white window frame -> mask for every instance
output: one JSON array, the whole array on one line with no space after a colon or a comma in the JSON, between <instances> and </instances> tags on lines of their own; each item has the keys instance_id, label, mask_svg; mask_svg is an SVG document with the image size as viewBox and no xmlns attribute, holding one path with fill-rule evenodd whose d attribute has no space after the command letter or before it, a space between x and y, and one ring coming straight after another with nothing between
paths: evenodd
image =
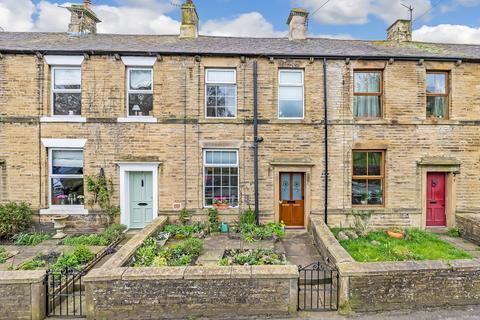
<instances>
[{"instance_id":1,"label":"white window frame","mask_svg":"<svg viewBox=\"0 0 480 320\"><path fill-rule=\"evenodd\" d=\"M303 120L305 116L305 97L304 74L304 70L302 69L279 69L278 76L278 96L277 98L278 102L277 115L279 120ZM284 117L280 116L280 91L282 87L301 87L302 89L302 116L300 117ZM293 83L281 83L281 73L299 73L297 72L301 72L302 78L302 82L301 84Z\"/></svg>"},{"instance_id":2,"label":"white window frame","mask_svg":"<svg viewBox=\"0 0 480 320\"><path fill-rule=\"evenodd\" d=\"M82 115L82 98L81 100L80 111L80 115L55 115L55 108L54 93L78 93L82 94L82 73L81 66L65 66L57 65L51 67L51 92L50 96L51 102L51 115L53 118L76 119L74 118L80 119L82 118L81 113ZM80 89L55 89L55 69L80 70ZM49 120L45 121L46 122Z\"/></svg>"},{"instance_id":3,"label":"white window frame","mask_svg":"<svg viewBox=\"0 0 480 320\"><path fill-rule=\"evenodd\" d=\"M237 192L238 206L234 207L229 206L229 208L238 208L240 203L240 177L239 154L239 149L229 149L223 148L221 149L203 149L203 175L202 179L203 187L203 208L211 208L214 206L207 206L205 201L206 189L205 179L206 173L206 168L211 167L224 167L228 168L237 167ZM207 152L221 152L224 151L229 152L236 151L236 165L230 164L207 164L206 157Z\"/></svg>"},{"instance_id":4,"label":"white window frame","mask_svg":"<svg viewBox=\"0 0 480 320\"><path fill-rule=\"evenodd\" d=\"M236 119L237 117L238 104L237 99L238 99L237 90L237 76L236 69L232 68L206 68L205 71L205 108L204 110L205 114L205 118L212 119ZM208 85L234 85L235 93L235 112L233 117L218 117L208 116L207 109L207 103L208 99L207 90ZM208 72L211 71L233 71L235 81L231 82L209 82L208 79Z\"/></svg>"},{"instance_id":5,"label":"white window frame","mask_svg":"<svg viewBox=\"0 0 480 320\"><path fill-rule=\"evenodd\" d=\"M48 149L48 198L49 210L41 210L41 212L46 214L55 212L62 213L73 214L77 213L84 214L88 214L88 211L86 210L84 205L52 205L52 178L82 178L84 181L84 174L81 175L77 174L73 175L73 174L62 175L54 174L52 173L53 159L53 151L82 151L84 156L84 148L71 148L53 147ZM85 158L83 161L83 169L85 164ZM85 180L84 182L84 194L85 192Z\"/></svg>"},{"instance_id":6,"label":"white window frame","mask_svg":"<svg viewBox=\"0 0 480 320\"><path fill-rule=\"evenodd\" d=\"M126 97L126 104L127 118L135 118L139 119L144 118L146 119L153 118L153 116L149 116L139 115L141 116L130 115L129 108L129 95L130 93L135 94L152 94L152 113L153 111L153 89L154 85L153 80L153 67L146 67L128 66L127 69L127 81L126 86L127 84ZM134 90L130 89L130 71L134 71L137 70L149 70L151 73L151 89L149 90ZM122 122L129 122L127 121L119 121Z\"/></svg>"}]
</instances>

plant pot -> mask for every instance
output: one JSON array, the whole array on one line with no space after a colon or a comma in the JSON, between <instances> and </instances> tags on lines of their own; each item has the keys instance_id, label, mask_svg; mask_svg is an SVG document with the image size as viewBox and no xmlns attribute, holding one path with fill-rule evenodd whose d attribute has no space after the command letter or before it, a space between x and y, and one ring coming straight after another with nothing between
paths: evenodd
<instances>
[{"instance_id":1,"label":"plant pot","mask_svg":"<svg viewBox=\"0 0 480 320\"><path fill-rule=\"evenodd\" d=\"M229 209L229 204L214 204L213 207L219 210L224 210Z\"/></svg>"},{"instance_id":2,"label":"plant pot","mask_svg":"<svg viewBox=\"0 0 480 320\"><path fill-rule=\"evenodd\" d=\"M396 232L392 230L387 230L387 232L386 232L389 237L399 239L403 239L405 235L404 232Z\"/></svg>"}]
</instances>

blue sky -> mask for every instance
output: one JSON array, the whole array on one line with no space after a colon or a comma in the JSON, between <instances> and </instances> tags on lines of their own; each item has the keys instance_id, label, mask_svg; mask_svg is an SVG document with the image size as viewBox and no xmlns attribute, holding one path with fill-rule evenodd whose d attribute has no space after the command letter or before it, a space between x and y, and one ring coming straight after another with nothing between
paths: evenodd
<instances>
[{"instance_id":1,"label":"blue sky","mask_svg":"<svg viewBox=\"0 0 480 320\"><path fill-rule=\"evenodd\" d=\"M410 4L415 7L414 18L429 12L414 23L414 39L419 40L428 40L448 42L480 43L480 0L330 0L323 8L310 18L309 31L312 36L363 39L385 39L385 28L396 19L408 17L408 11L400 3ZM240 36L284 36L287 29L286 20L292 7L303 7L312 12L327 0L195 0L201 23L201 33L209 35ZM179 3L183 0L93 0L94 10L103 21L99 26L99 32L118 33L140 33L169 34L178 32L178 25L180 18L180 8L171 3ZM61 0L0 0L0 26L7 31L64 31L68 22L68 12L58 6L68 4Z\"/></svg>"}]
</instances>

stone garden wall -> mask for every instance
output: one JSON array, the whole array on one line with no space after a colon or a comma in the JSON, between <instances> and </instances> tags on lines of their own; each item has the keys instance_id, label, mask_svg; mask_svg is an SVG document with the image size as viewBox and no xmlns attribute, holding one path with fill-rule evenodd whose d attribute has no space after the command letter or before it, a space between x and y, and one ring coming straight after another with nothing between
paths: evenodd
<instances>
[{"instance_id":1,"label":"stone garden wall","mask_svg":"<svg viewBox=\"0 0 480 320\"><path fill-rule=\"evenodd\" d=\"M456 215L456 222L457 226L461 231L461 237L480 245L480 215L470 214L465 215Z\"/></svg>"},{"instance_id":2,"label":"stone garden wall","mask_svg":"<svg viewBox=\"0 0 480 320\"><path fill-rule=\"evenodd\" d=\"M297 309L298 281L298 271L296 266L192 266L184 267L136 268L125 266L144 240L163 227L167 220L165 217L159 217L136 235L119 250L102 268L93 270L85 277L87 314L89 319L136 319L165 318L178 318L206 316L224 317L246 315L274 315L295 313Z\"/></svg>"},{"instance_id":3,"label":"stone garden wall","mask_svg":"<svg viewBox=\"0 0 480 320\"><path fill-rule=\"evenodd\" d=\"M0 319L10 320L11 319L26 319L39 320L44 319L46 311L45 292L45 286L44 282L45 276L45 271L40 270L36 271L0 271Z\"/></svg>"},{"instance_id":4,"label":"stone garden wall","mask_svg":"<svg viewBox=\"0 0 480 320\"><path fill-rule=\"evenodd\" d=\"M322 220L312 218L312 232L319 249L334 261L339 271L340 277L339 300L340 308L363 312L432 307L456 306L480 304L480 259L467 260L441 261L380 262L373 262L365 263L355 262L339 244Z\"/></svg>"}]
</instances>

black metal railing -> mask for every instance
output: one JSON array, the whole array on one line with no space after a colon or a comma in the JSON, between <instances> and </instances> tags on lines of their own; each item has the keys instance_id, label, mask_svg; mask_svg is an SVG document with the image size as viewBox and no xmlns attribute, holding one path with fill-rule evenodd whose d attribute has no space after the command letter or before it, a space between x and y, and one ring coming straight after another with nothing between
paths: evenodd
<instances>
[{"instance_id":1,"label":"black metal railing","mask_svg":"<svg viewBox=\"0 0 480 320\"><path fill-rule=\"evenodd\" d=\"M329 267L319 262L315 262L304 267L299 266L298 299L298 309L306 311L333 311L338 310L339 280L339 274L337 269L333 267Z\"/></svg>"},{"instance_id":2,"label":"black metal railing","mask_svg":"<svg viewBox=\"0 0 480 320\"><path fill-rule=\"evenodd\" d=\"M84 270L78 270L70 268L66 268L60 271L48 270L46 280L47 304L47 315L50 316L75 317L85 317L85 297L84 284L82 283L83 277L86 273Z\"/></svg>"}]
</instances>

